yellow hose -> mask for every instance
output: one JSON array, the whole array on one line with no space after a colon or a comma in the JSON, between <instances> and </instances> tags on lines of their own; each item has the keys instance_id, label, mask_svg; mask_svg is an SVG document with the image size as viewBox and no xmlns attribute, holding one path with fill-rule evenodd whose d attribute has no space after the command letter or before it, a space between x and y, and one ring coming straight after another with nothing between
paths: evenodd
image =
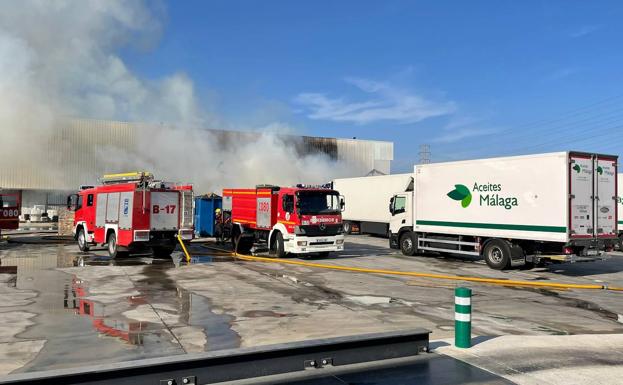
<instances>
[{"instance_id":1,"label":"yellow hose","mask_svg":"<svg viewBox=\"0 0 623 385\"><path fill-rule=\"evenodd\" d=\"M179 242L186 257L186 262L189 263L191 259L191 257L182 240L180 234L178 234L177 237Z\"/></svg>"},{"instance_id":2,"label":"yellow hose","mask_svg":"<svg viewBox=\"0 0 623 385\"><path fill-rule=\"evenodd\" d=\"M539 282L508 280L500 279L457 276L449 275L389 270L351 267L290 260L261 257L245 255L234 252L230 252L235 257L242 260L270 263L277 263L317 268L364 273L394 275L438 279L482 283L503 286L513 286L556 289L573 289L598 290L623 291L623 287L609 287L606 285L584 284L575 284L548 282ZM227 250L208 246L203 247L223 252L228 252Z\"/></svg>"}]
</instances>

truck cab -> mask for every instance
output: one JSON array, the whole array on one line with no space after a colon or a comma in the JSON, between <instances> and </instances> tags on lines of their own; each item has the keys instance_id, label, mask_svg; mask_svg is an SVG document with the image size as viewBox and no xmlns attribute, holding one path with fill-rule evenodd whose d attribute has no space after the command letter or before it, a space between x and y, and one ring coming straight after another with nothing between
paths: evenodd
<instances>
[{"instance_id":1,"label":"truck cab","mask_svg":"<svg viewBox=\"0 0 623 385\"><path fill-rule=\"evenodd\" d=\"M407 237L402 240L407 244L403 245L399 245L398 234L401 234L413 228L413 191L410 192L398 193L390 199L389 208L390 215L391 215L389 227L390 237L390 247L395 249L406 247L407 249L416 247L412 243L411 238Z\"/></svg>"},{"instance_id":2,"label":"truck cab","mask_svg":"<svg viewBox=\"0 0 623 385\"><path fill-rule=\"evenodd\" d=\"M19 228L19 219L21 207L21 194L18 192L8 192L0 192L0 233L2 229L13 230Z\"/></svg>"}]
</instances>

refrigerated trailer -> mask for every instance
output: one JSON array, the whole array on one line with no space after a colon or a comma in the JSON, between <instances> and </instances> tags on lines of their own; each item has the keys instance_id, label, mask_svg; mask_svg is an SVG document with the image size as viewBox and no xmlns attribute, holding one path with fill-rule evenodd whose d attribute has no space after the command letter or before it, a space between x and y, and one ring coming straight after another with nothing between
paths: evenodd
<instances>
[{"instance_id":1,"label":"refrigerated trailer","mask_svg":"<svg viewBox=\"0 0 623 385\"><path fill-rule=\"evenodd\" d=\"M500 269L548 260L559 261L574 261L600 258L617 243L617 156L578 152L559 152L543 154L418 165L414 168L414 191L395 194L391 199L390 246L401 249L404 255L413 255L418 252L439 252L483 257L491 268Z\"/></svg>"},{"instance_id":2,"label":"refrigerated trailer","mask_svg":"<svg viewBox=\"0 0 623 385\"><path fill-rule=\"evenodd\" d=\"M332 188L344 196L346 205L342 215L344 233L348 234L355 232L389 236L389 224L391 216L387 209L387 203L394 193L412 191L413 187L413 177L412 173L400 174L347 178L335 179L332 183Z\"/></svg>"}]
</instances>

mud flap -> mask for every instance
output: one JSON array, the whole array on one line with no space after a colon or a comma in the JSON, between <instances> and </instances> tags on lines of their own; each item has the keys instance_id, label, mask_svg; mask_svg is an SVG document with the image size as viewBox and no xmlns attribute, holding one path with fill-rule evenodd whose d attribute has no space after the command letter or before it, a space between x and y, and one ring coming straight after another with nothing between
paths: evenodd
<instances>
[{"instance_id":1,"label":"mud flap","mask_svg":"<svg viewBox=\"0 0 623 385\"><path fill-rule=\"evenodd\" d=\"M517 267L522 266L526 264L526 256L524 250L519 246L515 244L511 243L510 242L511 260L511 267Z\"/></svg>"}]
</instances>

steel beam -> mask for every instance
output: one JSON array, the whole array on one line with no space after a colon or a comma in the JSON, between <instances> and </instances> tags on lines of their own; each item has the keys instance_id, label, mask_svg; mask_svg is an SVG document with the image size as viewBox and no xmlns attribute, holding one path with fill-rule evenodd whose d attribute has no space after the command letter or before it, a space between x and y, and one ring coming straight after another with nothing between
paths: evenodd
<instances>
[{"instance_id":1,"label":"steel beam","mask_svg":"<svg viewBox=\"0 0 623 385\"><path fill-rule=\"evenodd\" d=\"M60 384L71 385L75 384L90 385L196 385L255 378L264 376L305 371L319 371L326 367L333 367L405 357L415 356L421 352L428 351L429 331L424 329L381 333L306 341L249 348L233 349L204 353L131 361L95 366L11 375L0 379L1 385L14 384L45 385Z\"/></svg>"}]
</instances>

